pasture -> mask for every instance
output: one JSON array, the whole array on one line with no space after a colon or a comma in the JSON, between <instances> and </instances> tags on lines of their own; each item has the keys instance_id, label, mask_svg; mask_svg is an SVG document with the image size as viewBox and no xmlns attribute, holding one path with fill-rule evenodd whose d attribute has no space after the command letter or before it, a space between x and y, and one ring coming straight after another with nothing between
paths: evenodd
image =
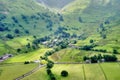
<instances>
[{"instance_id":1,"label":"pasture","mask_svg":"<svg viewBox=\"0 0 120 80\"><path fill-rule=\"evenodd\" d=\"M120 79L119 73L120 69L120 67L118 63L102 63L100 64L54 64L56 65L52 68L52 72L56 75L54 76L58 79L56 80L116 80ZM45 68L43 68L41 69L35 73L34 73L31 75L23 79L24 80L49 80L49 76L48 78ZM62 70L64 70L68 71L69 74L68 77L61 77L60 73L61 73Z\"/></svg>"}]
</instances>

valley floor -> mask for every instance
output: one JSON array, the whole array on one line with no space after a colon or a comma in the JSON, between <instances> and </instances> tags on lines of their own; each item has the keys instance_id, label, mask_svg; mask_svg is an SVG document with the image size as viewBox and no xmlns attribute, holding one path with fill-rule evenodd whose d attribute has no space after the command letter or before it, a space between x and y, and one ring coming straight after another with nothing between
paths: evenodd
<instances>
[{"instance_id":1,"label":"valley floor","mask_svg":"<svg viewBox=\"0 0 120 80\"><path fill-rule=\"evenodd\" d=\"M102 63L98 64L100 63L92 64L55 64L53 68L52 67L52 72L54 73L56 78L58 79L56 80L116 80L120 79L119 73L120 69L120 63L118 62L114 62L116 63ZM34 68L36 68L34 67L39 65L37 64L27 64L29 65L17 64L12 65L8 64L10 65L1 65L0 68L0 80L12 80L19 76L20 76L28 72ZM49 78L46 72L46 70L44 66L43 68L41 68L37 71L30 75L22 79L23 80L49 80ZM60 73L61 73L62 70L64 70L68 71L69 74L68 77L61 77ZM9 77L6 77L7 76Z\"/></svg>"},{"instance_id":2,"label":"valley floor","mask_svg":"<svg viewBox=\"0 0 120 80\"><path fill-rule=\"evenodd\" d=\"M58 80L116 80L120 79L119 73L120 69L120 63L103 63L99 64L56 64L53 68L52 70L55 75L57 79ZM47 76L45 68L43 68L41 69L35 73L23 79L24 80L49 80L49 77ZM60 74L62 70L67 70L69 74L69 76L67 77L61 77Z\"/></svg>"}]
</instances>

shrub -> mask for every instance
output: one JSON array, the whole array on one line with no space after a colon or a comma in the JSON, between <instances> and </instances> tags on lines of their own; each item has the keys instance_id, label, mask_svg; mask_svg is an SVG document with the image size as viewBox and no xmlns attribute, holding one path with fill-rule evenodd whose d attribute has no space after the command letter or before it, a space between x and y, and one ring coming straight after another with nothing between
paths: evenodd
<instances>
[{"instance_id":1,"label":"shrub","mask_svg":"<svg viewBox=\"0 0 120 80\"><path fill-rule=\"evenodd\" d=\"M47 63L47 68L52 68L54 65L54 63L50 61Z\"/></svg>"},{"instance_id":2,"label":"shrub","mask_svg":"<svg viewBox=\"0 0 120 80\"><path fill-rule=\"evenodd\" d=\"M53 75L55 74L50 73L50 80L56 80L55 76Z\"/></svg>"},{"instance_id":3,"label":"shrub","mask_svg":"<svg viewBox=\"0 0 120 80\"><path fill-rule=\"evenodd\" d=\"M92 43L95 41L91 39L89 42Z\"/></svg>"},{"instance_id":4,"label":"shrub","mask_svg":"<svg viewBox=\"0 0 120 80\"><path fill-rule=\"evenodd\" d=\"M21 50L19 47L17 50L18 54Z\"/></svg>"},{"instance_id":5,"label":"shrub","mask_svg":"<svg viewBox=\"0 0 120 80\"><path fill-rule=\"evenodd\" d=\"M91 63L97 63L98 60L96 55L95 55L91 57Z\"/></svg>"},{"instance_id":6,"label":"shrub","mask_svg":"<svg viewBox=\"0 0 120 80\"><path fill-rule=\"evenodd\" d=\"M13 39L14 38L11 34L7 34L6 37L6 38Z\"/></svg>"},{"instance_id":7,"label":"shrub","mask_svg":"<svg viewBox=\"0 0 120 80\"><path fill-rule=\"evenodd\" d=\"M14 33L19 34L20 33L19 29L15 29L14 32Z\"/></svg>"},{"instance_id":8,"label":"shrub","mask_svg":"<svg viewBox=\"0 0 120 80\"><path fill-rule=\"evenodd\" d=\"M50 75L52 73L50 69L47 69L47 74Z\"/></svg>"},{"instance_id":9,"label":"shrub","mask_svg":"<svg viewBox=\"0 0 120 80\"><path fill-rule=\"evenodd\" d=\"M113 49L113 54L118 54L118 51L115 49Z\"/></svg>"},{"instance_id":10,"label":"shrub","mask_svg":"<svg viewBox=\"0 0 120 80\"><path fill-rule=\"evenodd\" d=\"M85 56L83 58L84 61L89 60L89 57Z\"/></svg>"},{"instance_id":11,"label":"shrub","mask_svg":"<svg viewBox=\"0 0 120 80\"><path fill-rule=\"evenodd\" d=\"M29 64L30 62L29 61L25 61L24 64Z\"/></svg>"},{"instance_id":12,"label":"shrub","mask_svg":"<svg viewBox=\"0 0 120 80\"><path fill-rule=\"evenodd\" d=\"M64 70L61 72L61 76L66 77L68 76L68 72Z\"/></svg>"},{"instance_id":13,"label":"shrub","mask_svg":"<svg viewBox=\"0 0 120 80\"><path fill-rule=\"evenodd\" d=\"M105 55L103 56L106 62L113 62L117 61L117 57L114 55Z\"/></svg>"}]
</instances>

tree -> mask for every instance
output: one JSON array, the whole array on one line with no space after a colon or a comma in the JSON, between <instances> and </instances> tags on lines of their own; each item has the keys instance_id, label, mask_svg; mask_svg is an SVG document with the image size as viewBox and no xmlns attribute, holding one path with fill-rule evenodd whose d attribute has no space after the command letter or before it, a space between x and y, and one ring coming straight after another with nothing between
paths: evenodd
<instances>
[{"instance_id":1,"label":"tree","mask_svg":"<svg viewBox=\"0 0 120 80\"><path fill-rule=\"evenodd\" d=\"M29 61L25 61L24 64L29 64L30 62Z\"/></svg>"},{"instance_id":2,"label":"tree","mask_svg":"<svg viewBox=\"0 0 120 80\"><path fill-rule=\"evenodd\" d=\"M16 17L14 16L13 15L12 19L15 23L19 23Z\"/></svg>"},{"instance_id":3,"label":"tree","mask_svg":"<svg viewBox=\"0 0 120 80\"><path fill-rule=\"evenodd\" d=\"M54 75L54 74L51 73L49 76L50 76L50 80L56 80L56 79Z\"/></svg>"},{"instance_id":4,"label":"tree","mask_svg":"<svg viewBox=\"0 0 120 80\"><path fill-rule=\"evenodd\" d=\"M103 23L108 24L110 24L110 22L111 21L107 20Z\"/></svg>"},{"instance_id":5,"label":"tree","mask_svg":"<svg viewBox=\"0 0 120 80\"><path fill-rule=\"evenodd\" d=\"M64 70L61 72L61 76L66 77L68 76L68 72Z\"/></svg>"},{"instance_id":6,"label":"tree","mask_svg":"<svg viewBox=\"0 0 120 80\"><path fill-rule=\"evenodd\" d=\"M18 34L20 33L19 29L15 29L14 31L17 35Z\"/></svg>"},{"instance_id":7,"label":"tree","mask_svg":"<svg viewBox=\"0 0 120 80\"><path fill-rule=\"evenodd\" d=\"M102 59L102 55L100 54L99 53L97 57L99 61L100 60Z\"/></svg>"},{"instance_id":8,"label":"tree","mask_svg":"<svg viewBox=\"0 0 120 80\"><path fill-rule=\"evenodd\" d=\"M93 43L95 41L91 39L90 42L91 43Z\"/></svg>"},{"instance_id":9,"label":"tree","mask_svg":"<svg viewBox=\"0 0 120 80\"><path fill-rule=\"evenodd\" d=\"M19 47L17 50L18 54L21 50Z\"/></svg>"},{"instance_id":10,"label":"tree","mask_svg":"<svg viewBox=\"0 0 120 80\"><path fill-rule=\"evenodd\" d=\"M115 49L113 49L113 53L116 54L118 54L118 51Z\"/></svg>"},{"instance_id":11,"label":"tree","mask_svg":"<svg viewBox=\"0 0 120 80\"><path fill-rule=\"evenodd\" d=\"M107 37L106 34L103 34L102 37L104 39L108 38Z\"/></svg>"},{"instance_id":12,"label":"tree","mask_svg":"<svg viewBox=\"0 0 120 80\"><path fill-rule=\"evenodd\" d=\"M28 48L32 47L31 46L29 42L26 46Z\"/></svg>"},{"instance_id":13,"label":"tree","mask_svg":"<svg viewBox=\"0 0 120 80\"><path fill-rule=\"evenodd\" d=\"M47 73L49 76L52 72L51 71L51 69L47 69Z\"/></svg>"},{"instance_id":14,"label":"tree","mask_svg":"<svg viewBox=\"0 0 120 80\"><path fill-rule=\"evenodd\" d=\"M114 55L105 55L103 56L106 62L113 62L117 61L117 57Z\"/></svg>"},{"instance_id":15,"label":"tree","mask_svg":"<svg viewBox=\"0 0 120 80\"><path fill-rule=\"evenodd\" d=\"M89 57L85 56L83 58L84 62L85 61L89 59Z\"/></svg>"},{"instance_id":16,"label":"tree","mask_svg":"<svg viewBox=\"0 0 120 80\"><path fill-rule=\"evenodd\" d=\"M98 59L96 55L95 55L91 57L91 63L97 63Z\"/></svg>"},{"instance_id":17,"label":"tree","mask_svg":"<svg viewBox=\"0 0 120 80\"><path fill-rule=\"evenodd\" d=\"M83 21L81 17L78 18L80 19L78 19L81 24Z\"/></svg>"},{"instance_id":18,"label":"tree","mask_svg":"<svg viewBox=\"0 0 120 80\"><path fill-rule=\"evenodd\" d=\"M59 20L62 21L64 21L63 16L61 14Z\"/></svg>"},{"instance_id":19,"label":"tree","mask_svg":"<svg viewBox=\"0 0 120 80\"><path fill-rule=\"evenodd\" d=\"M48 61L47 66L47 68L52 68L54 65L55 64L51 61Z\"/></svg>"},{"instance_id":20,"label":"tree","mask_svg":"<svg viewBox=\"0 0 120 80\"><path fill-rule=\"evenodd\" d=\"M7 34L6 37L6 38L13 39L14 38L11 34Z\"/></svg>"}]
</instances>

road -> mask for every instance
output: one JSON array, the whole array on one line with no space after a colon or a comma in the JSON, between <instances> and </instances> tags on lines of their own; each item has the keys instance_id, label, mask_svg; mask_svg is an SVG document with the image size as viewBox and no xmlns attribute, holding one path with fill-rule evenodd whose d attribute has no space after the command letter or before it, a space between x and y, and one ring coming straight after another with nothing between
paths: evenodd
<instances>
[{"instance_id":1,"label":"road","mask_svg":"<svg viewBox=\"0 0 120 80\"><path fill-rule=\"evenodd\" d=\"M7 59L13 56L12 54L6 54L1 57L0 58L0 62L2 62Z\"/></svg>"},{"instance_id":2,"label":"road","mask_svg":"<svg viewBox=\"0 0 120 80\"><path fill-rule=\"evenodd\" d=\"M41 68L47 65L40 65L38 66L32 70L14 79L15 80L20 80L28 76L37 71Z\"/></svg>"}]
</instances>

